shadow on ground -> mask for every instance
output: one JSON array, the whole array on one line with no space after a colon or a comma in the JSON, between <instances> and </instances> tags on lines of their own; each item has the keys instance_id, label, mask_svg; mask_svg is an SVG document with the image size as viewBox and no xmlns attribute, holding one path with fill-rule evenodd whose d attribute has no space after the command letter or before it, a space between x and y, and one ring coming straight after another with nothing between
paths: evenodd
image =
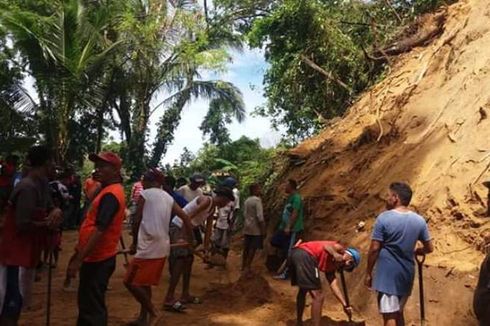
<instances>
[{"instance_id":1,"label":"shadow on ground","mask_svg":"<svg viewBox=\"0 0 490 326\"><path fill-rule=\"evenodd\" d=\"M365 321L348 321L340 320L342 321L336 320L334 320L326 316L323 316L321 320L321 326L366 326ZM286 326L296 326L296 320L289 320L286 324ZM304 321L303 326L309 326L313 325L311 319Z\"/></svg>"}]
</instances>

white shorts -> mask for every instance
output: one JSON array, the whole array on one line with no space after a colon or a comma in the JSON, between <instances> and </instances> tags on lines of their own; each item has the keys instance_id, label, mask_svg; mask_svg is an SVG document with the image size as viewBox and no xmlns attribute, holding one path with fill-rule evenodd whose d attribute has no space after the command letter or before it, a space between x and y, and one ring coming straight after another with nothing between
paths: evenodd
<instances>
[{"instance_id":1,"label":"white shorts","mask_svg":"<svg viewBox=\"0 0 490 326\"><path fill-rule=\"evenodd\" d=\"M379 310L381 314L394 313L398 312L403 311L405 305L408 299L409 295L403 296L391 295L379 292L378 293L378 302Z\"/></svg>"}]
</instances>

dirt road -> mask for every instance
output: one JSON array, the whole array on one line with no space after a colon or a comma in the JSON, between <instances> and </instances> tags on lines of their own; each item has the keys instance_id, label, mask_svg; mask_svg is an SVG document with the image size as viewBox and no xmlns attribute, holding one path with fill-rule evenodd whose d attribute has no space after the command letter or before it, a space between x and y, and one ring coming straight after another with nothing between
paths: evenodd
<instances>
[{"instance_id":1,"label":"dirt road","mask_svg":"<svg viewBox=\"0 0 490 326\"><path fill-rule=\"evenodd\" d=\"M191 286L194 294L200 296L205 303L198 305L190 305L185 313L179 314L164 311L161 325L255 325L259 326L286 325L294 325L295 313L295 289L290 286L288 281L274 281L262 266L263 259L257 262L257 269L261 275L251 280L239 282L239 240L237 239L234 250L229 258L227 269L218 268L206 269L203 263L196 260ZM429 268L426 274L429 279L442 279L436 282L432 281L427 288L429 325L450 325L444 320L451 320L451 325L472 326L467 321L471 318L468 306L455 307L456 297L463 302L468 301L472 293L470 287L474 286L474 279L463 279L457 275L446 275L447 271L436 268ZM75 325L77 313L76 293L63 293L62 286L67 260L76 241L77 232L68 232L63 235L63 250L58 268L54 271L52 319L51 325L56 326ZM123 257L118 257L117 269L112 277L107 295L110 325L123 325L133 319L139 310L138 305L121 283L125 273ZM377 314L374 294L370 295L357 280L363 275L361 271L348 276L347 280L351 287L351 299L357 311L355 319L366 318L366 325L379 325L380 319ZM33 309L23 315L20 325L45 325L46 274L42 274L42 281L35 283ZM348 325L340 307L327 289L327 295L323 315L324 326ZM415 291L407 307L408 325L417 325L417 302L418 295ZM168 283L168 272L166 271L159 287L154 290L154 302L161 306ZM449 311L443 316L434 315L433 305L445 305ZM451 282L454 290L448 293L443 291L447 286L447 282ZM304 318L309 319L309 308Z\"/></svg>"}]
</instances>

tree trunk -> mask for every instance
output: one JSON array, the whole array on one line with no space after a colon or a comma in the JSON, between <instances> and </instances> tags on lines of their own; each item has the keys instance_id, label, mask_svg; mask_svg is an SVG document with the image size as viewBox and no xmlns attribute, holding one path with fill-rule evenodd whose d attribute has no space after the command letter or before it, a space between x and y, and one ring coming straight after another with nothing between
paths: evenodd
<instances>
[{"instance_id":1,"label":"tree trunk","mask_svg":"<svg viewBox=\"0 0 490 326\"><path fill-rule=\"evenodd\" d=\"M95 152L98 153L101 151L102 147L102 143L104 132L103 128L104 116L104 109L100 107L97 111L97 135Z\"/></svg>"},{"instance_id":2,"label":"tree trunk","mask_svg":"<svg viewBox=\"0 0 490 326\"><path fill-rule=\"evenodd\" d=\"M134 118L131 138L128 144L129 145L127 158L129 170L131 174L131 179L138 179L144 171L146 167L146 153L145 149L146 137L150 108L149 97L146 91L146 88L142 87L136 99L136 105L137 111L134 115Z\"/></svg>"},{"instance_id":3,"label":"tree trunk","mask_svg":"<svg viewBox=\"0 0 490 326\"><path fill-rule=\"evenodd\" d=\"M161 160L174 138L174 133L179 125L182 111L185 105L189 100L191 95L190 90L186 89L181 94L173 106L168 109L167 110L162 117L158 125L158 129L156 139L153 148L152 156L149 163L150 167L155 167L159 166Z\"/></svg>"}]
</instances>

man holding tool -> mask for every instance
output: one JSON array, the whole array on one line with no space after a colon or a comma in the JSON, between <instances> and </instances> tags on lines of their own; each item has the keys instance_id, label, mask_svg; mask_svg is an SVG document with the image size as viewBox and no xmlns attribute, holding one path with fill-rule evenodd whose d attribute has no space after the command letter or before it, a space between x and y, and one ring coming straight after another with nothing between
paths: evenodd
<instances>
[{"instance_id":1,"label":"man holding tool","mask_svg":"<svg viewBox=\"0 0 490 326\"><path fill-rule=\"evenodd\" d=\"M140 314L137 320L133 321L128 325L155 325L158 321L159 313L152 303L152 297L151 286L158 285L166 259L170 253L170 245L169 228L171 217L175 215L179 216L188 227L188 233L190 234L192 227L189 217L178 205L170 195L161 188L164 181L164 174L157 169L151 169L143 175L142 183L143 187L137 206L133 228L133 242L130 253L135 254L134 258L129 265L124 283L127 288L141 305Z\"/></svg>"},{"instance_id":2,"label":"man holding tool","mask_svg":"<svg viewBox=\"0 0 490 326\"><path fill-rule=\"evenodd\" d=\"M321 282L320 272L324 272L330 287L336 298L342 305L350 320L352 316L352 309L340 289L335 273L337 271L345 270L350 272L359 265L361 256L355 248L346 248L341 244L335 241L313 241L301 243L299 240L291 252L290 263L291 285L299 287L296 301L297 309L297 326L303 325L302 319L306 301L306 296L309 292L313 300L311 311L313 326L320 326L322 309L324 298Z\"/></svg>"},{"instance_id":3,"label":"man holding tool","mask_svg":"<svg viewBox=\"0 0 490 326\"><path fill-rule=\"evenodd\" d=\"M365 285L377 291L379 308L380 312L383 316L385 326L405 326L403 310L412 289L415 274L414 261L415 256L424 256L434 250L426 222L423 217L408 209L412 196L412 191L408 184L397 182L390 184L389 193L386 206L388 210L378 216L375 223L369 252L367 269L365 281ZM423 242L423 247L416 247L418 241ZM373 268L377 265L373 280Z\"/></svg>"},{"instance_id":4,"label":"man holding tool","mask_svg":"<svg viewBox=\"0 0 490 326\"><path fill-rule=\"evenodd\" d=\"M77 326L94 325L107 325L107 309L105 303L105 295L109 280L115 270L117 249L120 240L126 205L122 178L120 172L123 163L117 154L110 152L103 152L98 154L92 154L88 157L95 165L94 179L101 183L101 189L91 203L79 231L79 241L74 254L70 260L67 271L67 279L74 278L80 269L80 281L78 291L78 301L79 313Z\"/></svg>"}]
</instances>

